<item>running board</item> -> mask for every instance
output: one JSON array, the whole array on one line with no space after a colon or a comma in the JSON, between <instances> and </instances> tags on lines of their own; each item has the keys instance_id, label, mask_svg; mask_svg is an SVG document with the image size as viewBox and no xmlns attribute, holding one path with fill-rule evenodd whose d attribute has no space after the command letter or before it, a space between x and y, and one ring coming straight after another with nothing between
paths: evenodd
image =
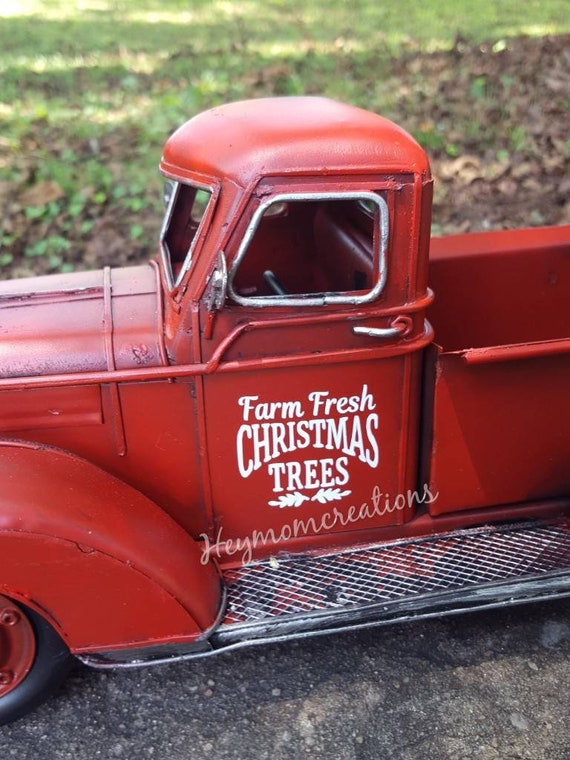
<instances>
[{"instance_id":1,"label":"running board","mask_svg":"<svg viewBox=\"0 0 570 760\"><path fill-rule=\"evenodd\" d=\"M271 557L224 573L228 596L225 618L209 640L215 649L298 637L313 633L322 633L493 607L570 596L570 520L544 523L529 522L460 530L441 535L403 540L328 553Z\"/></svg>"},{"instance_id":2,"label":"running board","mask_svg":"<svg viewBox=\"0 0 570 760\"><path fill-rule=\"evenodd\" d=\"M570 522L569 518L555 521L530 522L465 529L437 535L308 555L280 555L223 572L227 600L221 622L210 635L189 644L162 645L78 655L82 662L96 668L133 668L193 659L245 646L475 610L570 596Z\"/></svg>"}]
</instances>

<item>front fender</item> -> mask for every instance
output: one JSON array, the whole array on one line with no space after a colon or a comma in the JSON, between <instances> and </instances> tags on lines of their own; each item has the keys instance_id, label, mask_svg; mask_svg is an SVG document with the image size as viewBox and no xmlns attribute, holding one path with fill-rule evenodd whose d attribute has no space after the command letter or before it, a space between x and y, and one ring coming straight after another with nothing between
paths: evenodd
<instances>
[{"instance_id":1,"label":"front fender","mask_svg":"<svg viewBox=\"0 0 570 760\"><path fill-rule=\"evenodd\" d=\"M0 444L0 593L17 598L33 606L49 618L75 653L189 640L197 637L214 624L221 604L221 584L217 569L210 563L202 565L200 548L187 533L154 503L135 489L83 459L58 449L29 443L5 441Z\"/></svg>"}]
</instances>

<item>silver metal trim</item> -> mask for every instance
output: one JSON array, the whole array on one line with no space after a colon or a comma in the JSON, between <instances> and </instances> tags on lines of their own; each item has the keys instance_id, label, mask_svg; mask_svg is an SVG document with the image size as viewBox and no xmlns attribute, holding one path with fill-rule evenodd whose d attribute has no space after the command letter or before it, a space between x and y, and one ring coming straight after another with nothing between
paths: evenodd
<instances>
[{"instance_id":1,"label":"silver metal trim","mask_svg":"<svg viewBox=\"0 0 570 760\"><path fill-rule=\"evenodd\" d=\"M228 293L232 301L243 306L264 307L287 306L320 306L332 304L345 304L354 305L370 303L376 299L384 289L387 277L386 256L389 232L389 215L386 200L379 194L367 191L353 191L354 192L308 193L285 193L272 196L261 203L254 213L241 242L236 256L230 269L228 281ZM380 214L379 267L379 279L375 286L364 295L353 295L337 293L309 294L296 294L289 296L263 296L245 297L238 294L233 287L233 282L240 264L244 257L260 220L267 208L275 203L295 201L328 200L344 200L362 200L367 199L379 206Z\"/></svg>"},{"instance_id":2,"label":"silver metal trim","mask_svg":"<svg viewBox=\"0 0 570 760\"><path fill-rule=\"evenodd\" d=\"M178 287L191 266L193 258L193 253L205 224L206 219L210 219L210 214L216 195L216 186L188 181L184 182L171 179L175 186L169 200L167 209L162 222L159 238L159 245L162 262L167 281L168 289L171 291ZM175 281L173 280L172 263L169 257L165 243L164 237L169 225L174 207L182 185L210 192L210 198L198 227L187 252L181 269Z\"/></svg>"},{"instance_id":3,"label":"silver metal trim","mask_svg":"<svg viewBox=\"0 0 570 760\"><path fill-rule=\"evenodd\" d=\"M228 279L226 258L224 252L220 251L217 257L215 266L208 278L205 291L206 308L209 313L212 313L221 310L226 299Z\"/></svg>"},{"instance_id":4,"label":"silver metal trim","mask_svg":"<svg viewBox=\"0 0 570 760\"><path fill-rule=\"evenodd\" d=\"M397 337L403 334L407 329L406 325L401 324L397 326L388 328L376 328L361 326L353 326L353 333L356 335L361 335L376 338L388 338Z\"/></svg>"}]
</instances>

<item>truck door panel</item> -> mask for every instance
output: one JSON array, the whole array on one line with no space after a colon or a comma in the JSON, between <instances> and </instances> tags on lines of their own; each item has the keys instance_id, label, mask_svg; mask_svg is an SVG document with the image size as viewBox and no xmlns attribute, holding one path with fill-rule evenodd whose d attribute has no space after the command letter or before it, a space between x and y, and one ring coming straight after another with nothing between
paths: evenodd
<instances>
[{"instance_id":1,"label":"truck door panel","mask_svg":"<svg viewBox=\"0 0 570 760\"><path fill-rule=\"evenodd\" d=\"M401 303L391 308L377 298L386 284L387 206L379 197L365 191L293 197L281 194L257 213L230 268L230 300L216 317L212 340L202 342L206 359L234 330L235 340L229 340L217 372L204 376L204 403L213 510L220 540L260 534L291 545L309 535L396 525L413 515L417 468L419 382L422 347L428 339L421 307ZM405 338L392 327L394 317L406 311L411 334ZM283 286L283 293L271 292L265 273L269 270ZM355 328L376 330L380 338L358 332ZM208 317L202 304L201 319L204 325Z\"/></svg>"}]
</instances>

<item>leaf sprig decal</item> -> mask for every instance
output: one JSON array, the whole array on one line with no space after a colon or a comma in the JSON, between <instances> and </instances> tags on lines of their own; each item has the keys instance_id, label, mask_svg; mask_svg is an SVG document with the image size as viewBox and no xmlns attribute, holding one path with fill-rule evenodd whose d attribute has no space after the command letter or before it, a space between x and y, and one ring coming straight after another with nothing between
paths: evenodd
<instances>
[{"instance_id":1,"label":"leaf sprig decal","mask_svg":"<svg viewBox=\"0 0 570 760\"><path fill-rule=\"evenodd\" d=\"M317 501L322 504L325 504L332 501L337 501L351 494L351 490L342 491L338 488L320 488L318 492L312 497L311 501Z\"/></svg>"},{"instance_id":2,"label":"leaf sprig decal","mask_svg":"<svg viewBox=\"0 0 570 760\"><path fill-rule=\"evenodd\" d=\"M308 497L298 491L294 491L296 492L280 495L277 500L267 502L271 506L280 508L295 507L300 507L305 501L309 501ZM352 493L350 490L341 491L340 488L320 488L318 492L310 499L312 501L316 501L322 504L326 504L332 501L338 501Z\"/></svg>"},{"instance_id":3,"label":"leaf sprig decal","mask_svg":"<svg viewBox=\"0 0 570 760\"><path fill-rule=\"evenodd\" d=\"M296 492L282 495L275 501L268 502L270 506L282 508L289 507L300 507L304 502L310 499L297 491Z\"/></svg>"}]
</instances>

